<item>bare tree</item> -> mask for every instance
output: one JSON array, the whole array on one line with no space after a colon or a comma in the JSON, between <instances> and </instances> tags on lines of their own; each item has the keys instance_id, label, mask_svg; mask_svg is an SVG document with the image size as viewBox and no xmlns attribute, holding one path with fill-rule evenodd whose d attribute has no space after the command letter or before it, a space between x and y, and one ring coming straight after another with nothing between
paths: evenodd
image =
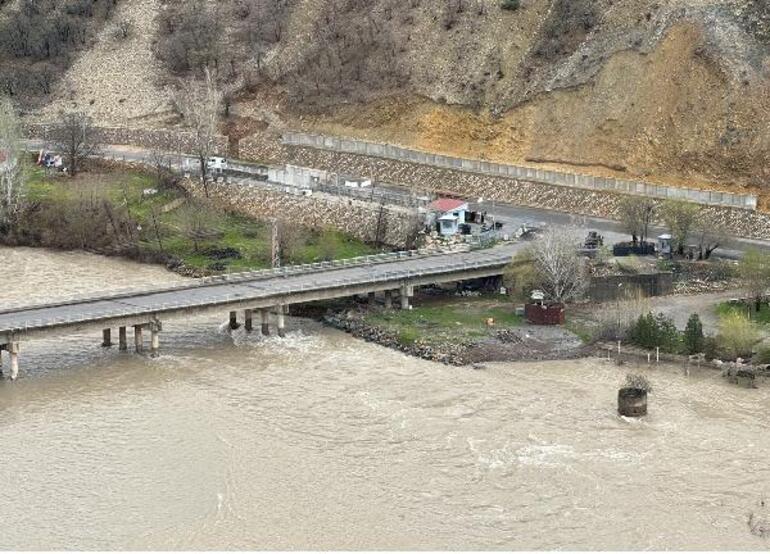
<instances>
[{"instance_id":1,"label":"bare tree","mask_svg":"<svg viewBox=\"0 0 770 554\"><path fill-rule=\"evenodd\" d=\"M739 266L739 273L750 296L754 299L756 312L760 312L761 304L770 286L770 255L753 250L745 252Z\"/></svg>"},{"instance_id":2,"label":"bare tree","mask_svg":"<svg viewBox=\"0 0 770 554\"><path fill-rule=\"evenodd\" d=\"M193 149L200 166L200 174L205 196L209 197L208 182L208 158L215 154L218 118L222 103L222 94L217 87L210 71L206 68L204 82L191 81L187 84L177 97L177 104L186 125L191 131L193 135Z\"/></svg>"},{"instance_id":3,"label":"bare tree","mask_svg":"<svg viewBox=\"0 0 770 554\"><path fill-rule=\"evenodd\" d=\"M722 245L729 236L729 234L722 223L716 218L712 212L702 211L698 216L696 221L693 227L693 231L696 236L698 241L699 251L698 259L704 260L708 260L716 249Z\"/></svg>"},{"instance_id":4,"label":"bare tree","mask_svg":"<svg viewBox=\"0 0 770 554\"><path fill-rule=\"evenodd\" d=\"M22 167L20 160L23 151L20 142L20 126L13 107L9 99L0 98L0 232L8 230L15 222L21 208L23 198L24 178Z\"/></svg>"},{"instance_id":5,"label":"bare tree","mask_svg":"<svg viewBox=\"0 0 770 554\"><path fill-rule=\"evenodd\" d=\"M63 154L68 165L69 172L73 176L79 172L85 160L99 152L99 144L96 130L90 117L81 112L69 112L60 114L60 122L53 128L51 137L55 148Z\"/></svg>"},{"instance_id":6,"label":"bare tree","mask_svg":"<svg viewBox=\"0 0 770 554\"><path fill-rule=\"evenodd\" d=\"M202 245L207 242L221 235L221 231L217 230L215 226L214 216L211 211L211 206L205 206L198 202L189 201L180 212L182 230L185 235L193 244L194 253L199 253Z\"/></svg>"},{"instance_id":7,"label":"bare tree","mask_svg":"<svg viewBox=\"0 0 770 554\"><path fill-rule=\"evenodd\" d=\"M620 201L618 210L621 221L626 231L632 235L632 241L635 246L639 242L644 243L648 237L649 227L654 216L655 208L655 203L652 199L633 196L626 196Z\"/></svg>"},{"instance_id":8,"label":"bare tree","mask_svg":"<svg viewBox=\"0 0 770 554\"><path fill-rule=\"evenodd\" d=\"M537 277L536 282L550 300L560 303L576 300L584 294L589 282L586 259L578 254L577 246L573 237L575 233L563 228L559 229L549 228L543 235L541 239L532 246L530 253L533 260Z\"/></svg>"},{"instance_id":9,"label":"bare tree","mask_svg":"<svg viewBox=\"0 0 770 554\"><path fill-rule=\"evenodd\" d=\"M661 212L662 217L672 236L675 247L678 254L683 255L688 238L698 218L699 208L696 204L689 202L678 200L668 200L663 204Z\"/></svg>"}]
</instances>

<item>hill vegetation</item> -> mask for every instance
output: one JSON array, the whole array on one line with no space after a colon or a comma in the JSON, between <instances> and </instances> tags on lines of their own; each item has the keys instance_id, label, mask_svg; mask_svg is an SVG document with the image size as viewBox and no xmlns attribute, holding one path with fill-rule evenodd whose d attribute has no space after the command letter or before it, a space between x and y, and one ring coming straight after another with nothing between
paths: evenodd
<instances>
[{"instance_id":1,"label":"hill vegetation","mask_svg":"<svg viewBox=\"0 0 770 554\"><path fill-rule=\"evenodd\" d=\"M173 90L208 68L215 73L241 129L238 134L293 128L352 135L454 154L514 162L542 163L691 184L715 182L728 187L764 188L770 177L770 4L765 0L524 0L513 2L494 0L161 0L10 0L1 4L0 88L22 102L30 91L90 111L101 122L139 124L174 124ZM119 39L105 29L123 22L128 17L132 34ZM40 32L30 30L30 21L40 24Z\"/></svg>"}]
</instances>

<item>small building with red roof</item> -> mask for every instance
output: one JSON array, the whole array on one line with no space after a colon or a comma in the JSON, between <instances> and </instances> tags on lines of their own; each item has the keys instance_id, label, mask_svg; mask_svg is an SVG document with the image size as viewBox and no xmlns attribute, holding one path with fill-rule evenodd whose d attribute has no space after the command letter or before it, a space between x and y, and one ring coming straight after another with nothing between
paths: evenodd
<instances>
[{"instance_id":1,"label":"small building with red roof","mask_svg":"<svg viewBox=\"0 0 770 554\"><path fill-rule=\"evenodd\" d=\"M428 209L435 215L439 233L445 236L450 236L459 233L459 225L466 223L466 212L469 210L468 203L463 201L449 198L440 198L429 204Z\"/></svg>"}]
</instances>

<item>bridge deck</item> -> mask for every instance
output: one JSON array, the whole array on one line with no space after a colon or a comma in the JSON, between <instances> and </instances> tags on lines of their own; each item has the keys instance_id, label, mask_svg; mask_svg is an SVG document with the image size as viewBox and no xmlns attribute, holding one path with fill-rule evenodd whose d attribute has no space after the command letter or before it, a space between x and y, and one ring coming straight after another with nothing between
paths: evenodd
<instances>
[{"instance_id":1,"label":"bridge deck","mask_svg":"<svg viewBox=\"0 0 770 554\"><path fill-rule=\"evenodd\" d=\"M525 245L509 244L491 249L434 256L409 258L376 264L324 269L313 273L257 278L253 280L204 284L197 283L172 289L143 291L114 297L99 297L55 305L23 307L0 312L0 345L12 336L27 335L34 331L75 327L106 321L211 309L238 305L258 307L316 299L315 294L323 292L317 299L339 297L362 292L362 288L370 291L385 290L400 282L421 284L433 281L438 282L457 279L459 274L473 274L489 270L496 272L510 260L513 254Z\"/></svg>"}]
</instances>

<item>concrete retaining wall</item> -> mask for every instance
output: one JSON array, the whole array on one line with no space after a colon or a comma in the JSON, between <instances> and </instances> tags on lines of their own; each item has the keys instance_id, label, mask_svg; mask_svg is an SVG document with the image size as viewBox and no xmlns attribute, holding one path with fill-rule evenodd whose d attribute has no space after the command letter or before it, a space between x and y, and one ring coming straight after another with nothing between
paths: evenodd
<instances>
[{"instance_id":1,"label":"concrete retaining wall","mask_svg":"<svg viewBox=\"0 0 770 554\"><path fill-rule=\"evenodd\" d=\"M613 191L579 189L526 180L495 176L369 156L280 144L279 137L261 134L241 144L241 154L248 158L264 162L287 163L354 175L365 175L381 181L404 185L417 190L456 195L471 199L480 197L521 206L528 206L576 214L619 220L619 202L624 196ZM746 209L704 205L703 210L712 215L716 223L734 236L770 240L770 215Z\"/></svg>"},{"instance_id":2,"label":"concrete retaining wall","mask_svg":"<svg viewBox=\"0 0 770 554\"><path fill-rule=\"evenodd\" d=\"M408 162L462 171L545 183L565 187L605 191L663 199L679 199L701 204L755 210L757 206L757 196L751 195L674 187L632 180L619 179L572 173L447 156L403 148L397 146L346 138L288 132L283 135L283 144L320 149L343 153L350 153Z\"/></svg>"},{"instance_id":3,"label":"concrete retaining wall","mask_svg":"<svg viewBox=\"0 0 770 554\"><path fill-rule=\"evenodd\" d=\"M210 198L219 201L220 205L248 216L263 219L276 218L292 223L318 229L332 227L366 242L373 242L379 239L388 246L405 249L411 248L417 230L421 228L416 212L385 207L381 209L381 205L346 199L335 199L329 196L313 195L308 197L271 190L255 185L232 183L210 183L209 189ZM188 191L199 197L203 196L202 187L198 181L184 180L182 184Z\"/></svg>"},{"instance_id":4,"label":"concrete retaining wall","mask_svg":"<svg viewBox=\"0 0 770 554\"><path fill-rule=\"evenodd\" d=\"M160 150L166 152L176 152L189 153L194 150L194 138L192 134L184 131L148 129L140 129L121 127L96 127L96 139L99 143L107 145L125 145ZM52 136L52 131L55 126L51 124L26 124L23 130L25 138L47 140ZM229 149L229 142L226 136L216 136L214 142L215 154L228 155Z\"/></svg>"},{"instance_id":5,"label":"concrete retaining wall","mask_svg":"<svg viewBox=\"0 0 770 554\"><path fill-rule=\"evenodd\" d=\"M626 297L627 294L632 294L637 291L641 292L644 296L661 296L673 294L673 274L669 272L652 274L626 275L609 276L592 279L587 295L592 301L603 302L610 301Z\"/></svg>"}]
</instances>

